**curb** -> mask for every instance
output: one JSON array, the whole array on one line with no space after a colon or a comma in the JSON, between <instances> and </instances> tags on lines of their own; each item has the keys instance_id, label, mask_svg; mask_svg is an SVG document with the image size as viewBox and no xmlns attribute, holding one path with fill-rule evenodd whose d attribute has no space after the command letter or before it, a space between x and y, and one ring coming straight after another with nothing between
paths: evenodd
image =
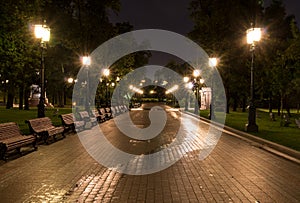
<instances>
[{"instance_id":1,"label":"curb","mask_svg":"<svg viewBox=\"0 0 300 203\"><path fill-rule=\"evenodd\" d=\"M257 147L265 150L271 153L286 159L294 162L300 165L300 152L284 146L255 136L250 134L224 125L210 120L196 115L192 113L185 111L180 110L181 112L189 115L199 119L203 122L210 124L212 124L213 127L217 127L223 129L223 132L227 134L238 138L244 140Z\"/></svg>"}]
</instances>

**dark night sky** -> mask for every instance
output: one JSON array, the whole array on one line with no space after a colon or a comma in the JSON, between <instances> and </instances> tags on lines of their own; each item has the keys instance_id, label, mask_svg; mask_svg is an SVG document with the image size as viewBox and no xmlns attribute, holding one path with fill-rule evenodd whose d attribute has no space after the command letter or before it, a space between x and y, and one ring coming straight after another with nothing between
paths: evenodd
<instances>
[{"instance_id":1,"label":"dark night sky","mask_svg":"<svg viewBox=\"0 0 300 203\"><path fill-rule=\"evenodd\" d=\"M111 18L113 22L117 22L128 21L134 26L134 29L161 29L173 31L181 34L185 34L192 29L192 22L189 18L189 14L187 10L189 2L188 0L125 0L121 0L121 11L118 16L114 16Z\"/></svg>"},{"instance_id":2,"label":"dark night sky","mask_svg":"<svg viewBox=\"0 0 300 203\"><path fill-rule=\"evenodd\" d=\"M189 16L188 8L190 0L121 0L121 10L118 16L112 15L111 18L112 22L120 22L129 21L133 25L135 30L140 29L162 29L171 31L176 32L180 34L186 35L193 28L193 24ZM300 24L300 0L283 0L286 7L287 14L294 14L298 23L298 27ZM170 60L166 56L157 61L160 61L158 65L166 65L164 64ZM265 0L266 4L272 0ZM155 53L152 59L152 61L155 57Z\"/></svg>"},{"instance_id":3,"label":"dark night sky","mask_svg":"<svg viewBox=\"0 0 300 203\"><path fill-rule=\"evenodd\" d=\"M121 10L118 16L112 16L111 18L113 22L117 22L128 21L133 25L134 25L134 29L143 29L152 28L168 30L176 32L184 35L192 30L193 24L189 17L189 13L187 9L189 5L190 0L121 0ZM300 24L300 0L283 0L286 7L287 14L295 14L299 26ZM266 4L272 0L265 0Z\"/></svg>"}]
</instances>

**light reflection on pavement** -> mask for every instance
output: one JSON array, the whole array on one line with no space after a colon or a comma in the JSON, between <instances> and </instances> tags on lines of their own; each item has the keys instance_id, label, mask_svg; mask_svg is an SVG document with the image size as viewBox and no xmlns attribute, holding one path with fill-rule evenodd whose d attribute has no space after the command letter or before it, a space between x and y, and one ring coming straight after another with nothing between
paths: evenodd
<instances>
[{"instance_id":1,"label":"light reflection on pavement","mask_svg":"<svg viewBox=\"0 0 300 203\"><path fill-rule=\"evenodd\" d=\"M0 192L1 202L132 202L256 202L300 202L300 166L294 163L269 153L235 137L223 134L216 147L206 159L199 161L199 153L205 152L203 147L208 143L214 144L214 139L206 139L205 133L208 128L207 124L203 123L197 126L198 130L194 130L195 125L194 118L168 108L168 118L175 122L168 122L163 134L151 140L140 142L122 135L115 129L113 120L100 124L100 128L106 133L106 138L115 146L124 151L135 152L137 159L132 161L132 170L138 170L144 155L153 153L167 147L177 139L173 134L178 131L178 121L184 116L190 118L189 122L184 123L185 139L192 141L190 145L176 145L169 150L158 160L162 163L172 161L177 156L179 151L187 153L178 162L163 171L152 174L140 176L135 176L118 173L111 169L103 167L88 155L76 135L69 134L66 138L49 145L40 145L38 151L30 153L22 157L12 156L7 163L0 162ZM144 111L140 110L132 112L131 118L137 119L135 123L143 127L149 125Z\"/></svg>"}]
</instances>

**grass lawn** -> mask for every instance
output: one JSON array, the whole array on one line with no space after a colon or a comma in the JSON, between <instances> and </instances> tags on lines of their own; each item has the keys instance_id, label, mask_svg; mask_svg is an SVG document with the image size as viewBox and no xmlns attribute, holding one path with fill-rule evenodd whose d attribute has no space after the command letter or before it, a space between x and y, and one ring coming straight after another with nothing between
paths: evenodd
<instances>
[{"instance_id":1,"label":"grass lawn","mask_svg":"<svg viewBox=\"0 0 300 203\"><path fill-rule=\"evenodd\" d=\"M37 108L32 108L29 110L20 110L17 108L9 109L5 109L5 107L1 106L0 109L0 123L11 122L16 122L19 126L21 131L25 134L29 134L30 132L28 126L29 125L25 123L25 119L26 120L34 118L37 118ZM61 120L58 115L61 114L69 113L73 110L70 108L60 108L48 109L45 112L47 117L48 117L52 120L53 124L57 126L61 126ZM58 109L58 113L56 114L54 113L56 109Z\"/></svg>"},{"instance_id":2,"label":"grass lawn","mask_svg":"<svg viewBox=\"0 0 300 203\"><path fill-rule=\"evenodd\" d=\"M295 123L295 118L300 118L300 114L297 114L296 111L292 111L292 116L290 119L291 123L288 127L284 127L280 125L281 121L281 117L277 116L277 111L272 111L275 115L275 121L271 121L268 110L264 109L257 109L257 117L256 122L259 128L259 133L249 133L251 134L270 141L286 146L295 150L300 151L300 130ZM248 119L248 113L239 111L235 112L231 111L226 117L225 125L241 131L245 131L245 125ZM208 119L209 110L204 110L199 114Z\"/></svg>"}]
</instances>

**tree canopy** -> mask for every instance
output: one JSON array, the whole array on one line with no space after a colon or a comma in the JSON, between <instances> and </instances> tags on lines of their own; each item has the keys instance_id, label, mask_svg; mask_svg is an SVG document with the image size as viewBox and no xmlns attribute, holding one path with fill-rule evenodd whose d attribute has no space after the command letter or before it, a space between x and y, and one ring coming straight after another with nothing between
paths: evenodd
<instances>
[{"instance_id":1,"label":"tree canopy","mask_svg":"<svg viewBox=\"0 0 300 203\"><path fill-rule=\"evenodd\" d=\"M44 24L44 19L51 30L51 35L45 56L45 69L46 89L47 95L53 104L64 105L67 86L67 78L71 77L75 78L81 66L80 57L85 55L89 55L94 49L107 40L119 34L130 31L134 28L127 22L120 22L115 25L110 22L108 16L109 12L113 12L117 13L120 9L120 4L119 0L69 0L65 1L55 0L37 0L33 1L23 0L9 0L0 2L0 52L1 60L0 71L1 91L8 108L12 107L15 99L19 93L19 101L21 110L25 101L25 108L28 109L29 88L31 84L40 84L38 72L40 68L40 41L36 39L33 34L33 24ZM146 62L149 55L140 53L127 56L114 64L112 77L120 77L141 64Z\"/></svg>"},{"instance_id":2,"label":"tree canopy","mask_svg":"<svg viewBox=\"0 0 300 203\"><path fill-rule=\"evenodd\" d=\"M195 25L189 36L201 46L209 55L220 58L220 63L218 66L218 70L222 78L225 87L228 104L227 113L231 105L235 111L238 106L242 106L244 111L250 91L250 71L251 57L249 47L246 43L246 30L253 26L263 28L263 39L257 44L255 52L255 96L257 101L260 106L265 106L264 101L268 99L271 111L273 103L273 99L280 100L282 105L284 98L292 97L291 92L295 92L298 87L293 84L296 79L296 69L299 70L299 60L295 58L297 55L296 51L300 41L297 41L298 29L296 25L294 16L287 16L282 1L278 0L273 0L268 7L264 7L263 2L258 0L249 1L235 0L230 1L212 0L193 0L190 5L190 9L191 17ZM288 106L286 101L286 107Z\"/></svg>"}]
</instances>

